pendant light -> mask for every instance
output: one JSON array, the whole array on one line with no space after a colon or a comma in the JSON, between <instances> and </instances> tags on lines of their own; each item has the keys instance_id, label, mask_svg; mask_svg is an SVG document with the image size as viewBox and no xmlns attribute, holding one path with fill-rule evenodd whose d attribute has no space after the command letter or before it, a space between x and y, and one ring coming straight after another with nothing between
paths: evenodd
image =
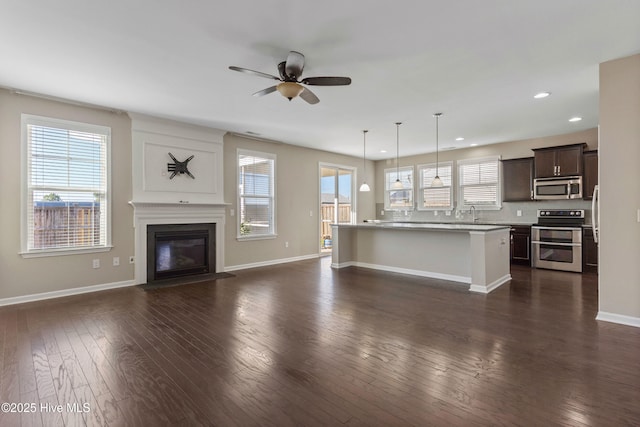
<instances>
[{"instance_id":1,"label":"pendant light","mask_svg":"<svg viewBox=\"0 0 640 427\"><path fill-rule=\"evenodd\" d=\"M396 174L397 178L395 182L392 184L391 189L396 190L400 190L404 189L404 186L400 179L399 170L399 126L403 123L399 122L396 122L397 132L397 142L396 163Z\"/></svg>"},{"instance_id":2,"label":"pendant light","mask_svg":"<svg viewBox=\"0 0 640 427\"><path fill-rule=\"evenodd\" d=\"M371 191L369 186L366 182L366 134L369 130L363 130L363 175L364 179L362 184L359 189L360 192L367 192Z\"/></svg>"},{"instance_id":3,"label":"pendant light","mask_svg":"<svg viewBox=\"0 0 640 427\"><path fill-rule=\"evenodd\" d=\"M431 187L441 187L443 186L443 182L439 176L438 170L439 162L439 154L438 129L438 125L439 117L443 114L441 113L436 113L432 116L434 116L436 120L436 174L431 184Z\"/></svg>"}]
</instances>

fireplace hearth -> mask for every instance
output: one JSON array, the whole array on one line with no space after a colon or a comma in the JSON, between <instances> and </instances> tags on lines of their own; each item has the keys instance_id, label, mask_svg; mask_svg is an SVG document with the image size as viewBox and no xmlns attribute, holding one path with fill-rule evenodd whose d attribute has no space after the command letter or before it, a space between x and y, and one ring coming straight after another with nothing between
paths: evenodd
<instances>
[{"instance_id":1,"label":"fireplace hearth","mask_svg":"<svg viewBox=\"0 0 640 427\"><path fill-rule=\"evenodd\" d=\"M184 282L196 279L206 279L214 275L216 271L216 223L198 223L196 224L163 224L147 226L147 284L156 284Z\"/></svg>"}]
</instances>

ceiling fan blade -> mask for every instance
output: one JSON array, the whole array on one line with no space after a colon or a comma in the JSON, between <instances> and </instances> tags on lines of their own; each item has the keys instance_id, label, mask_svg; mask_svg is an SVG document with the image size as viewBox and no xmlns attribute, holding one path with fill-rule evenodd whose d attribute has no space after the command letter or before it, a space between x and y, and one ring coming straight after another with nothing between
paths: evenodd
<instances>
[{"instance_id":1,"label":"ceiling fan blade","mask_svg":"<svg viewBox=\"0 0 640 427\"><path fill-rule=\"evenodd\" d=\"M276 80L280 81L282 80L278 77L265 73L244 68L233 66L229 66L230 71L231 70L236 71L257 76Z\"/></svg>"},{"instance_id":2,"label":"ceiling fan blade","mask_svg":"<svg viewBox=\"0 0 640 427\"><path fill-rule=\"evenodd\" d=\"M319 98L312 92L307 88L305 87L303 91L300 93L299 97L303 99L305 101L310 104L316 104L319 102Z\"/></svg>"},{"instance_id":3,"label":"ceiling fan blade","mask_svg":"<svg viewBox=\"0 0 640 427\"><path fill-rule=\"evenodd\" d=\"M351 85L351 78L347 77L310 77L302 80L301 83L309 85L326 86L332 86Z\"/></svg>"},{"instance_id":4,"label":"ceiling fan blade","mask_svg":"<svg viewBox=\"0 0 640 427\"><path fill-rule=\"evenodd\" d=\"M286 61L285 70L287 76L296 80L301 77L304 66L305 59L304 55L298 52L294 51L290 51Z\"/></svg>"},{"instance_id":5,"label":"ceiling fan blade","mask_svg":"<svg viewBox=\"0 0 640 427\"><path fill-rule=\"evenodd\" d=\"M252 96L257 97L263 96L267 94L271 93L277 90L277 85L270 87L254 93L253 92Z\"/></svg>"}]
</instances>

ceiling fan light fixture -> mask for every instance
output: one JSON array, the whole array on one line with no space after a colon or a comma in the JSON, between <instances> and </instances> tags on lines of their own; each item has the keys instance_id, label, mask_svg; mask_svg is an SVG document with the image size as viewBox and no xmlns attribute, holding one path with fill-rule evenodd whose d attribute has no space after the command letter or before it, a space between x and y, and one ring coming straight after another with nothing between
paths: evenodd
<instances>
[{"instance_id":1,"label":"ceiling fan light fixture","mask_svg":"<svg viewBox=\"0 0 640 427\"><path fill-rule=\"evenodd\" d=\"M293 82L283 82L277 85L277 89L283 96L291 101L291 100L299 95L304 89L304 87L297 83Z\"/></svg>"}]
</instances>

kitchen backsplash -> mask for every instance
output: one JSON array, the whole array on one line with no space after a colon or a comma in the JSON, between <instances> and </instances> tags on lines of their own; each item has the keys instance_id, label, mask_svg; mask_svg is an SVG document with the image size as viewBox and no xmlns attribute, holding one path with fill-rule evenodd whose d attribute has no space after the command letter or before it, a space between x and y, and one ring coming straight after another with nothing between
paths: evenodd
<instances>
[{"instance_id":1,"label":"kitchen backsplash","mask_svg":"<svg viewBox=\"0 0 640 427\"><path fill-rule=\"evenodd\" d=\"M516 224L521 223L537 223L537 211L541 209L585 209L585 222L590 224L591 216L591 200L565 200L559 201L504 202L501 210L476 210L476 217L478 222L500 222ZM471 221L472 215L469 210L459 211L455 209L448 216L446 211L420 211L416 210L398 211L384 211L384 203L376 203L376 219L380 220L395 221L453 222L466 222ZM518 217L518 211L522 213Z\"/></svg>"}]
</instances>

